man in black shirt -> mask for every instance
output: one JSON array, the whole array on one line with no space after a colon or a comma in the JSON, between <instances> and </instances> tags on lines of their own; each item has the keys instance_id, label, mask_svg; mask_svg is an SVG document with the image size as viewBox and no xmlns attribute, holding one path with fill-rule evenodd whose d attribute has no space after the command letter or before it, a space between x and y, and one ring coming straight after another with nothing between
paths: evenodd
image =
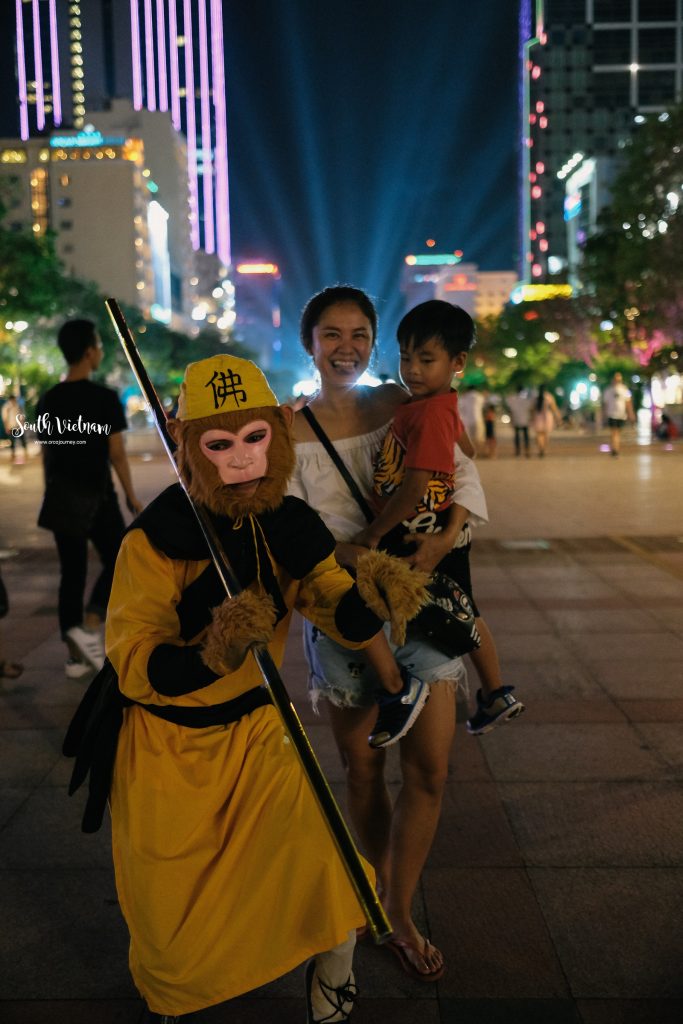
<instances>
[{"instance_id":1,"label":"man in black shirt","mask_svg":"<svg viewBox=\"0 0 683 1024\"><path fill-rule=\"evenodd\" d=\"M37 410L38 437L42 445L45 476L45 493L38 521L39 525L53 532L60 560L59 619L62 636L70 651L65 674L76 679L93 668L99 669L105 660L101 631L112 582L115 561L125 528L111 476L111 463L124 490L128 509L136 515L142 508L133 487L122 435L127 426L123 409L116 392L90 380L91 373L97 370L102 360L102 345L94 323L88 320L71 320L62 325L58 337L58 344L68 364L67 378L42 395ZM92 541L102 562L102 570L95 583L87 605L84 610L88 540Z\"/></svg>"}]
</instances>

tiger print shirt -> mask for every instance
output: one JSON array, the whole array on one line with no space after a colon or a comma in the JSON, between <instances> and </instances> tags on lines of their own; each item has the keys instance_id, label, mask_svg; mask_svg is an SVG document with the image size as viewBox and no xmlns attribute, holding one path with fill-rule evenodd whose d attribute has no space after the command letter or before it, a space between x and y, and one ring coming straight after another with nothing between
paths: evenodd
<instances>
[{"instance_id":1,"label":"tiger print shirt","mask_svg":"<svg viewBox=\"0 0 683 1024\"><path fill-rule=\"evenodd\" d=\"M433 471L434 475L412 517L402 525L410 532L433 532L440 529L445 519L445 514L452 502L452 493L455 483L454 447L462 433L463 427L459 414L457 392L450 392L412 401L398 408L374 462L373 490L379 507L400 488L407 468Z\"/></svg>"}]
</instances>

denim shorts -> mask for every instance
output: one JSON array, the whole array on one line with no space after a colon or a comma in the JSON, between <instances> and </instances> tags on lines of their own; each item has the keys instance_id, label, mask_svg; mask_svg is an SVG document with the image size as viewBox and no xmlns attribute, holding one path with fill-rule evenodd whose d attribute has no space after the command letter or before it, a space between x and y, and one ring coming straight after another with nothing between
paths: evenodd
<instances>
[{"instance_id":1,"label":"denim shorts","mask_svg":"<svg viewBox=\"0 0 683 1024\"><path fill-rule=\"evenodd\" d=\"M309 668L309 691L314 708L322 695L339 707L367 707L375 703L375 692L380 686L378 679L362 650L350 650L335 642L305 619L304 624L304 649ZM459 683L465 685L466 671L461 658L450 658L421 640L409 640L404 646L397 647L389 641L393 653L396 660L425 682L431 683L441 680L450 682L455 690ZM385 624L384 629L388 639L389 625Z\"/></svg>"}]
</instances>

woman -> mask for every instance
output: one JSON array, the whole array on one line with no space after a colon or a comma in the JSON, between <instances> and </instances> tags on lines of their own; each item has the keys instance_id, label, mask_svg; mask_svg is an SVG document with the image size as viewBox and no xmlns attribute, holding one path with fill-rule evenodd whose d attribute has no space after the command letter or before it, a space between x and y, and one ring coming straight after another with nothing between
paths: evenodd
<instances>
[{"instance_id":1,"label":"woman","mask_svg":"<svg viewBox=\"0 0 683 1024\"><path fill-rule=\"evenodd\" d=\"M547 451L549 436L554 426L559 426L561 419L559 411L553 395L546 389L545 384L540 384L538 394L533 406L533 419L532 423L539 457L543 457Z\"/></svg>"},{"instance_id":2,"label":"woman","mask_svg":"<svg viewBox=\"0 0 683 1024\"><path fill-rule=\"evenodd\" d=\"M425 981L439 980L445 968L443 954L419 932L411 916L411 903L437 827L455 724L455 687L465 673L460 659L451 659L421 642L410 642L394 652L397 660L431 685L431 698L410 731L400 742L402 787L393 809L384 780L384 751L369 748L368 739L377 713L373 695L374 685L365 662L340 649L319 632L305 627L305 643L314 701L322 694L327 698L332 730L346 769L349 811L365 852L378 874L384 905L395 932L390 947L410 975ZM389 382L374 389L357 384L368 365L376 339L378 315L364 292L346 285L325 289L308 302L301 319L301 340L320 374L320 389L309 406L366 496L371 493L372 461L396 408L410 397L402 388ZM296 413L294 428L297 461L289 492L306 500L320 513L337 540L337 559L350 566L362 549L349 542L366 524L350 491L301 412ZM453 546L467 515L465 508L456 505L447 529L440 533L415 535L417 549L410 562L429 572ZM476 508L476 503L459 494L457 501Z\"/></svg>"}]
</instances>

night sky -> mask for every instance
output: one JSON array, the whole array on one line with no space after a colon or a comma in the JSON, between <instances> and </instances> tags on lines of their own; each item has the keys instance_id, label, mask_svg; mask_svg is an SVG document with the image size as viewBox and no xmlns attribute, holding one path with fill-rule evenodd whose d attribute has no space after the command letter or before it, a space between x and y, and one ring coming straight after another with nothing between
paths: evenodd
<instances>
[{"instance_id":1,"label":"night sky","mask_svg":"<svg viewBox=\"0 0 683 1024\"><path fill-rule=\"evenodd\" d=\"M299 310L311 292L336 281L347 281L368 289L378 300L382 337L389 345L403 306L398 282L405 254L424 250L427 237L436 239L436 251L464 250L464 257L485 269L514 269L516 235L517 42L516 5L512 0L429 0L257 0L248 4L224 2L225 20L233 244L234 257L271 257L282 269L285 340L295 331Z\"/></svg>"},{"instance_id":2,"label":"night sky","mask_svg":"<svg viewBox=\"0 0 683 1024\"><path fill-rule=\"evenodd\" d=\"M514 269L516 252L517 4L512 0L289 0L224 0L233 259L260 257L277 262L281 269L285 350L292 351L300 309L311 293L328 284L344 280L368 289L378 301L381 337L389 347L403 306L398 284L405 254L425 250L425 239L435 238L437 251L463 250L465 259L485 269ZM16 113L12 73L4 59L0 71L0 130L7 132L7 113ZM2 5L4 49L13 32L13 5Z\"/></svg>"}]
</instances>

